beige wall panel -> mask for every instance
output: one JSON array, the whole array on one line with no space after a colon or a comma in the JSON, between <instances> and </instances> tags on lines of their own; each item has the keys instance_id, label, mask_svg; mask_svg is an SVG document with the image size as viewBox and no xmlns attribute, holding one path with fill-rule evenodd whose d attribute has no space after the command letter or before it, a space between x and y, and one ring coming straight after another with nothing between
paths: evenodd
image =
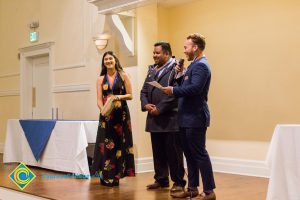
<instances>
[{"instance_id":1,"label":"beige wall panel","mask_svg":"<svg viewBox=\"0 0 300 200\"><path fill-rule=\"evenodd\" d=\"M98 110L96 102L96 98L90 93L92 92L70 92L66 93L59 93L55 94L56 102L56 108L57 106L59 110L58 117L60 119L67 119L88 120L98 120L99 111Z\"/></svg>"},{"instance_id":2,"label":"beige wall panel","mask_svg":"<svg viewBox=\"0 0 300 200\"><path fill-rule=\"evenodd\" d=\"M227 158L240 159L255 160L259 160L263 161L266 159L269 146L269 142L256 141L236 140L213 140L213 139L207 141L207 148L211 156L216 157Z\"/></svg>"},{"instance_id":3,"label":"beige wall panel","mask_svg":"<svg viewBox=\"0 0 300 200\"><path fill-rule=\"evenodd\" d=\"M267 141L271 139L274 127L279 123L299 123L300 108L297 104L300 100L299 86L298 82L300 71L299 65L300 59L298 55L300 41L299 37L300 29L297 24L300 17L300 6L298 1L285 1L281 0L273 1L238 1L232 0L227 1L215 0L211 1L199 1L170 9L170 19L176 19L170 21L170 37L175 54L183 57L183 43L188 33L199 32L207 37L207 47L206 54L212 68L212 81L209 101L212 117L212 124L207 137L216 139L257 140Z\"/></svg>"},{"instance_id":4,"label":"beige wall panel","mask_svg":"<svg viewBox=\"0 0 300 200\"><path fill-rule=\"evenodd\" d=\"M54 76L55 84L58 85L82 83L93 82L93 80L92 80L87 67L82 67L84 68L78 68L63 70L55 71ZM95 79L97 76L97 74L95 74Z\"/></svg>"},{"instance_id":5,"label":"beige wall panel","mask_svg":"<svg viewBox=\"0 0 300 200\"><path fill-rule=\"evenodd\" d=\"M168 8L163 7L159 6L158 9L158 19L157 17L158 23L158 41L168 41L169 43L169 19ZM172 44L171 43L171 48L173 48Z\"/></svg>"},{"instance_id":6,"label":"beige wall panel","mask_svg":"<svg viewBox=\"0 0 300 200\"><path fill-rule=\"evenodd\" d=\"M10 90L14 90L19 89L19 76L10 76L12 77L0 77L0 90L5 90L3 91ZM1 73L0 75L1 76Z\"/></svg>"},{"instance_id":7,"label":"beige wall panel","mask_svg":"<svg viewBox=\"0 0 300 200\"><path fill-rule=\"evenodd\" d=\"M0 15L1 38L2 38L0 46L0 55L2 55L0 61L0 74L4 74L15 73L19 71L18 49L26 44L28 45L29 30L28 25L35 17L39 6L38 0L32 0L24 1L12 0L8 1L4 0L1 0Z\"/></svg>"},{"instance_id":8,"label":"beige wall panel","mask_svg":"<svg viewBox=\"0 0 300 200\"><path fill-rule=\"evenodd\" d=\"M56 66L75 64L82 63L84 54L83 55L84 45L84 31L83 27L84 19L83 5L83 1L80 2L71 0L65 0L63 1L56 0L52 1L42 1L41 6L42 15L40 17L40 29L43 34L40 39L47 41L55 41L55 62Z\"/></svg>"},{"instance_id":9,"label":"beige wall panel","mask_svg":"<svg viewBox=\"0 0 300 200\"><path fill-rule=\"evenodd\" d=\"M19 117L19 108L20 110L19 103L19 96L9 96L7 97L0 97L0 143L4 143L5 139L6 131L7 119L18 119Z\"/></svg>"}]
</instances>

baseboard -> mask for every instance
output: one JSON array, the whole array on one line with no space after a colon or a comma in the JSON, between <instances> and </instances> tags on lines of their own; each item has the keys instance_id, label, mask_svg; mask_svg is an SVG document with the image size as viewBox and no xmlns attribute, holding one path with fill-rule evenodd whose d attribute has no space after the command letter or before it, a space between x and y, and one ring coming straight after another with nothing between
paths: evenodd
<instances>
[{"instance_id":1,"label":"baseboard","mask_svg":"<svg viewBox=\"0 0 300 200\"><path fill-rule=\"evenodd\" d=\"M265 161L250 160L240 159L229 158L219 157L211 157L211 161L215 172L219 172L226 173L242 175L260 177L269 177L269 171Z\"/></svg>"},{"instance_id":2,"label":"baseboard","mask_svg":"<svg viewBox=\"0 0 300 200\"><path fill-rule=\"evenodd\" d=\"M265 161L250 160L219 157L211 157L211 160L213 167L214 172L217 172L233 174L249 176L262 177L269 177L269 171L265 162ZM154 171L153 162L153 161L152 157L144 157L146 158L142 158L136 159L136 173L152 172Z\"/></svg>"},{"instance_id":3,"label":"baseboard","mask_svg":"<svg viewBox=\"0 0 300 200\"><path fill-rule=\"evenodd\" d=\"M139 158L135 160L136 173L154 172L152 171L154 171L153 160L153 158L151 157L147 157L143 158Z\"/></svg>"},{"instance_id":4,"label":"baseboard","mask_svg":"<svg viewBox=\"0 0 300 200\"><path fill-rule=\"evenodd\" d=\"M4 143L1 143L0 141L0 153L4 153Z\"/></svg>"}]
</instances>

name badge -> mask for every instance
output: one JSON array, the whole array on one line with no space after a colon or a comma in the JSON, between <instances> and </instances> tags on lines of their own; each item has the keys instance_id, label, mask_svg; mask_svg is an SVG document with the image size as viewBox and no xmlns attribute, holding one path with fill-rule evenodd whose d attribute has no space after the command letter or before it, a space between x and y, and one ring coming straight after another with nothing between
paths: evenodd
<instances>
[{"instance_id":1,"label":"name badge","mask_svg":"<svg viewBox=\"0 0 300 200\"><path fill-rule=\"evenodd\" d=\"M184 80L188 80L190 78L187 76L185 76Z\"/></svg>"}]
</instances>

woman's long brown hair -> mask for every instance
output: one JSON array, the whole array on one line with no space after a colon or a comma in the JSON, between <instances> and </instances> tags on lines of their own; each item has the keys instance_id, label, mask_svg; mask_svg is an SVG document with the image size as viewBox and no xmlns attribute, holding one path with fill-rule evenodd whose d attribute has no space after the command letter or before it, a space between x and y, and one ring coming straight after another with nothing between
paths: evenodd
<instances>
[{"instance_id":1,"label":"woman's long brown hair","mask_svg":"<svg viewBox=\"0 0 300 200\"><path fill-rule=\"evenodd\" d=\"M100 75L100 76L105 75L106 75L107 71L107 69L104 63L104 58L106 55L110 55L114 57L115 61L115 67L118 72L123 71L123 69L120 63L118 58L116 57L112 51L109 51L105 52L102 58L102 69Z\"/></svg>"}]
</instances>

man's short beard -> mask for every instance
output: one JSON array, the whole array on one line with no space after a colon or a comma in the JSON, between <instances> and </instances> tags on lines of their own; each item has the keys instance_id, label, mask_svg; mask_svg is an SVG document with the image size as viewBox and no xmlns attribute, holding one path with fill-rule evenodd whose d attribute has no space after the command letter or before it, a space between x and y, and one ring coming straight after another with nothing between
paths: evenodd
<instances>
[{"instance_id":1,"label":"man's short beard","mask_svg":"<svg viewBox=\"0 0 300 200\"><path fill-rule=\"evenodd\" d=\"M193 60L193 56L191 54L187 54L187 59L188 61L192 61Z\"/></svg>"}]
</instances>

